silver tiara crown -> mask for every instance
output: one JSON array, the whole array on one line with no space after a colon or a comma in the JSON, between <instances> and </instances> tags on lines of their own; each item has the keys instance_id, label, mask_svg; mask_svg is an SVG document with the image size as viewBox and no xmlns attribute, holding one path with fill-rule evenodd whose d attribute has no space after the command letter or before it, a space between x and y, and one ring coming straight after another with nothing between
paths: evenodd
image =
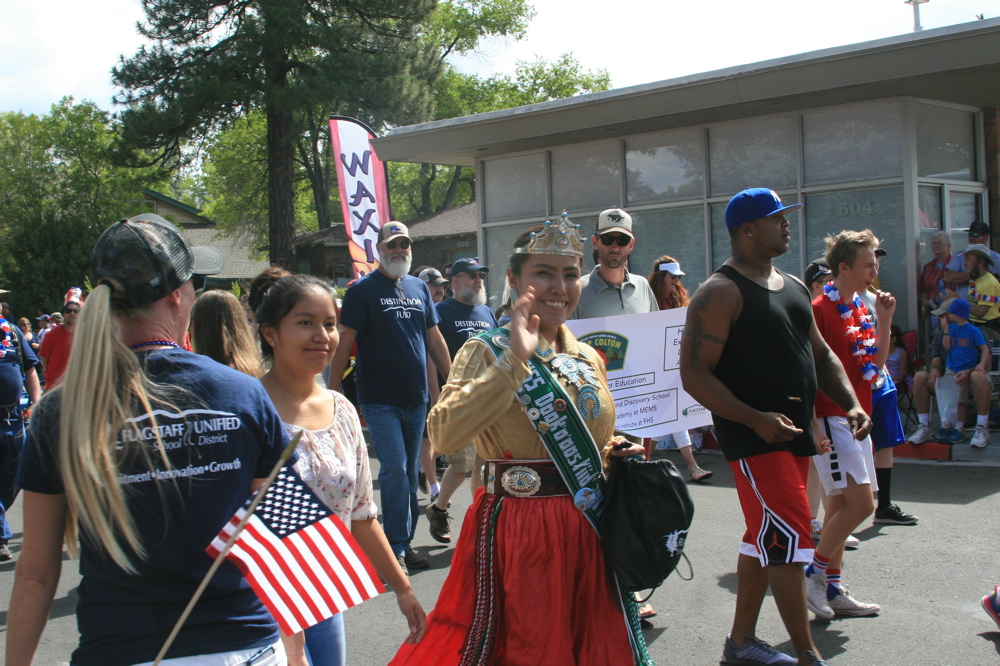
<instances>
[{"instance_id":1,"label":"silver tiara crown","mask_svg":"<svg viewBox=\"0 0 1000 666\"><path fill-rule=\"evenodd\" d=\"M544 229L539 232L533 232L529 241L525 246L516 248L513 252L521 254L544 254L583 257L583 240L579 234L580 225L575 225L570 221L566 212L564 210L558 225L554 225L551 221L546 221Z\"/></svg>"}]
</instances>

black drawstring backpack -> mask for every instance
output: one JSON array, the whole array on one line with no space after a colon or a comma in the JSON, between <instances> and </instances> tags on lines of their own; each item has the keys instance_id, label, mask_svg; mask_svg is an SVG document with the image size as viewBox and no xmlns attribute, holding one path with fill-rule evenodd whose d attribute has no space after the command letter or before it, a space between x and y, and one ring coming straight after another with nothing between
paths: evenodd
<instances>
[{"instance_id":1,"label":"black drawstring backpack","mask_svg":"<svg viewBox=\"0 0 1000 666\"><path fill-rule=\"evenodd\" d=\"M686 483L674 464L668 460L644 461L640 459L613 457L607 487L607 498L601 534L606 563L617 575L620 588L626 592L655 589L670 575L681 559L693 516L694 508Z\"/></svg>"}]
</instances>

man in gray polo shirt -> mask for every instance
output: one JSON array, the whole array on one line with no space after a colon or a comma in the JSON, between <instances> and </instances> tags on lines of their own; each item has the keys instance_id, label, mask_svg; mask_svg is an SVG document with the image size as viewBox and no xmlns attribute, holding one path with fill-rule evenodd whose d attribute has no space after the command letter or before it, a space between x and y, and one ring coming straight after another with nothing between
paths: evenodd
<instances>
[{"instance_id":1,"label":"man in gray polo shirt","mask_svg":"<svg viewBox=\"0 0 1000 666\"><path fill-rule=\"evenodd\" d=\"M651 312L658 311L655 295L644 277L632 274L627 269L628 259L635 245L631 216L622 209L607 209L599 215L596 231L591 241L599 257L600 262L591 273L581 277L582 292L577 306L571 318L579 319Z\"/></svg>"}]
</instances>

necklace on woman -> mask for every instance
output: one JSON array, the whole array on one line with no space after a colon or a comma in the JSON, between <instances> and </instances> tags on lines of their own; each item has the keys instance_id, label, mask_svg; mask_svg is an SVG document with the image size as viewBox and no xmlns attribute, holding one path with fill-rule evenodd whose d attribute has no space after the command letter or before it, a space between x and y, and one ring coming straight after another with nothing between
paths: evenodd
<instances>
[{"instance_id":1,"label":"necklace on woman","mask_svg":"<svg viewBox=\"0 0 1000 666\"><path fill-rule=\"evenodd\" d=\"M152 339L136 343L128 346L129 349L134 350L142 347L151 346L163 346L181 349L181 345L171 340L163 339Z\"/></svg>"},{"instance_id":2,"label":"necklace on woman","mask_svg":"<svg viewBox=\"0 0 1000 666\"><path fill-rule=\"evenodd\" d=\"M865 381L872 383L877 379L879 374L878 369L870 360L878 351L875 345L875 328L871 322L872 316L868 313L860 298L856 294L853 302L849 305L844 304L841 296L833 283L824 286L824 291L826 295L836 306L845 325L845 334L848 338L849 344L858 369Z\"/></svg>"}]
</instances>

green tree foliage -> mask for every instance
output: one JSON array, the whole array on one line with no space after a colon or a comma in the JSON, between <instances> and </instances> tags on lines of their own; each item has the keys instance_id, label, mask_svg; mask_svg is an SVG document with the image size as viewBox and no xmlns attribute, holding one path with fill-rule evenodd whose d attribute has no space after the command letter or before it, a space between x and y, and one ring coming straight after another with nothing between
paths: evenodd
<instances>
[{"instance_id":1,"label":"green tree foliage","mask_svg":"<svg viewBox=\"0 0 1000 666\"><path fill-rule=\"evenodd\" d=\"M73 98L64 98L45 116L27 115L17 112L0 112L0 201L0 243L5 250L0 256L0 286L11 291L7 298L18 316L32 316L38 307L57 307L69 286L83 286L88 269L91 248L101 232L115 220L141 212L139 188L161 186L159 173L151 169L127 169L113 165L112 158L118 130L106 112L90 102L74 103Z\"/></svg>"},{"instance_id":2,"label":"green tree foliage","mask_svg":"<svg viewBox=\"0 0 1000 666\"><path fill-rule=\"evenodd\" d=\"M488 112L609 89L611 84L607 70L585 71L571 54L566 54L551 63L541 59L518 63L514 76L500 74L484 79L449 67L435 86L435 120ZM469 202L474 196L474 168L425 164L392 163L390 167L390 190L394 216L402 222Z\"/></svg>"},{"instance_id":3,"label":"green tree foliage","mask_svg":"<svg viewBox=\"0 0 1000 666\"><path fill-rule=\"evenodd\" d=\"M368 82L357 79L319 96L311 103L299 105L293 113L294 154L294 198L298 231L325 228L342 222L329 134L329 117L334 114L354 117L375 128L430 119L430 108L399 105L394 87L382 85L375 90L368 90ZM204 160L206 194L208 199L206 214L215 217L227 233L241 233L258 240L266 237L269 213L267 191L267 121L261 112L249 112L246 123L231 123L211 138ZM475 48L484 36L518 39L523 36L533 12L527 0L441 0L419 28L420 52L433 53L438 67L444 68L444 58L453 53L464 53ZM406 88L415 85L414 81L394 80L392 85Z\"/></svg>"},{"instance_id":4,"label":"green tree foliage","mask_svg":"<svg viewBox=\"0 0 1000 666\"><path fill-rule=\"evenodd\" d=\"M268 241L268 223L267 154L266 143L267 123L262 111L252 111L247 116L236 121L217 135L205 150L203 182L207 201L202 212L216 221L218 229L226 234L248 239L251 249L266 248ZM306 233L317 229L316 211L311 207L312 198L309 191L309 182L299 175L294 184L294 197L296 233Z\"/></svg>"},{"instance_id":5,"label":"green tree foliage","mask_svg":"<svg viewBox=\"0 0 1000 666\"><path fill-rule=\"evenodd\" d=\"M430 89L440 72L441 60L429 42L417 39L422 23L434 7L434 0L234 0L142 0L147 20L139 29L152 43L112 70L115 83L124 89L118 100L128 107L123 116L125 138L133 148L156 152L160 161L180 160L186 141L208 136L257 108L266 119L268 235L272 262L294 268L295 172L296 111L348 98L353 108L366 110L371 117L407 123L426 117L431 105Z\"/></svg>"}]
</instances>

